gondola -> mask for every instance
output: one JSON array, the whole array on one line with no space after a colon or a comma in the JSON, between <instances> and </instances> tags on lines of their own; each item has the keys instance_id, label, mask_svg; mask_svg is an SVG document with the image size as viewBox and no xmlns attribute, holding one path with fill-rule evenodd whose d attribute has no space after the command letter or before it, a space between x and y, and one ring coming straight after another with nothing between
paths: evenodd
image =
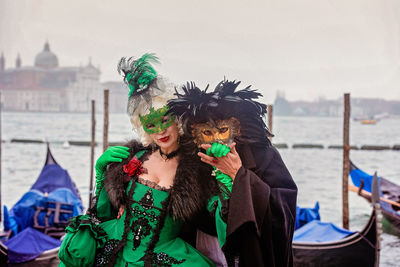
<instances>
[{"instance_id":1,"label":"gondola","mask_svg":"<svg viewBox=\"0 0 400 267\"><path fill-rule=\"evenodd\" d=\"M298 267L315 266L327 267L348 266L354 267L361 266L359 267L379 266L379 256L380 246L379 242L380 226L379 218L380 210L378 189L375 189L373 210L371 214L368 222L362 230L358 232L350 232L344 229L340 229L332 224L326 224L322 226L328 226L330 233L333 227L338 234L331 236L326 235L326 227L322 231L318 228L322 223L315 220L296 230L295 235L297 231L301 231L305 234L297 239L295 238L293 242L294 266ZM375 182L375 188L377 188L377 182ZM307 235L307 230L310 235Z\"/></svg>"},{"instance_id":2,"label":"gondola","mask_svg":"<svg viewBox=\"0 0 400 267\"><path fill-rule=\"evenodd\" d=\"M297 206L296 209L296 213L295 230L299 229L300 228L310 222L314 220L320 221L319 206L319 202L316 202L314 208L306 208Z\"/></svg>"},{"instance_id":3,"label":"gondola","mask_svg":"<svg viewBox=\"0 0 400 267\"><path fill-rule=\"evenodd\" d=\"M380 195L383 201L381 200L382 212L384 219L383 221L384 231L390 233L400 235L400 186L382 177L378 177L379 184L380 188ZM351 168L350 175L355 188L350 186L350 190L355 191L361 196L370 202L371 200L370 194L371 192L371 182L373 176L366 173L360 169L354 164L351 161Z\"/></svg>"},{"instance_id":4,"label":"gondola","mask_svg":"<svg viewBox=\"0 0 400 267\"><path fill-rule=\"evenodd\" d=\"M58 254L59 247L61 243L60 237L64 235L64 231L68 221L72 217L83 213L83 207L79 192L67 171L62 168L55 160L50 150L49 145L47 145L47 151L46 160L39 176L28 192L26 192L16 204L8 211L6 207L4 209L4 230L8 233L9 239L0 241L0 266L58 266L59 263Z\"/></svg>"}]
</instances>

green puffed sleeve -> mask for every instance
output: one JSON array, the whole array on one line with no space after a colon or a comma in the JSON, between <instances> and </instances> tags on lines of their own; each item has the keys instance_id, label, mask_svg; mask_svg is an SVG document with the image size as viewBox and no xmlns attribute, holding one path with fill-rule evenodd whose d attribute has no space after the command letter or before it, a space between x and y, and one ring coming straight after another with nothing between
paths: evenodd
<instances>
[{"instance_id":1,"label":"green puffed sleeve","mask_svg":"<svg viewBox=\"0 0 400 267\"><path fill-rule=\"evenodd\" d=\"M209 201L207 206L207 210L215 217L215 221L218 239L221 248L223 247L226 241L227 224L226 223L224 210L226 210L226 207L224 207L228 201L225 199L222 201L219 196L213 196Z\"/></svg>"},{"instance_id":2,"label":"green puffed sleeve","mask_svg":"<svg viewBox=\"0 0 400 267\"><path fill-rule=\"evenodd\" d=\"M93 266L95 262L95 257L96 249L104 245L107 238L106 232L99 226L99 222L93 220L93 218L88 215L79 215L70 220L70 224L66 229L66 235L60 247L58 255L61 261L60 266L74 267Z\"/></svg>"}]
</instances>

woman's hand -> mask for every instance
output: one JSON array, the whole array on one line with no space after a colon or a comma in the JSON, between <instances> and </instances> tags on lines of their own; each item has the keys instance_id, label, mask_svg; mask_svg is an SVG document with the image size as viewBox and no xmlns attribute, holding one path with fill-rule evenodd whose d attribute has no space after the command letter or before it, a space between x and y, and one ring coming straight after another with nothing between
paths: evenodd
<instances>
[{"instance_id":1,"label":"woman's hand","mask_svg":"<svg viewBox=\"0 0 400 267\"><path fill-rule=\"evenodd\" d=\"M216 145L214 149L217 153L218 158L210 156L200 152L198 154L202 161L211 165L215 167L223 173L230 176L234 180L238 171L242 165L240 157L235 148L236 143L232 143L229 147L231 152L227 152L226 149L219 148ZM204 144L200 146L207 151L211 148L211 155L212 153L212 145ZM210 154L210 152L207 153Z\"/></svg>"},{"instance_id":2,"label":"woman's hand","mask_svg":"<svg viewBox=\"0 0 400 267\"><path fill-rule=\"evenodd\" d=\"M117 216L117 220L118 219L123 215L125 207L123 204L119 209Z\"/></svg>"}]
</instances>

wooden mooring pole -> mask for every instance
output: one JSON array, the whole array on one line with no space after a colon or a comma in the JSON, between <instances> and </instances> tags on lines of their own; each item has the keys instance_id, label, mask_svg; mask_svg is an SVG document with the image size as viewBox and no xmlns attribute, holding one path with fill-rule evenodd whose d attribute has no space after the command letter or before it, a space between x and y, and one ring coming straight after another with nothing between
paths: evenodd
<instances>
[{"instance_id":1,"label":"wooden mooring pole","mask_svg":"<svg viewBox=\"0 0 400 267\"><path fill-rule=\"evenodd\" d=\"M103 153L108 147L108 137L109 119L109 90L107 89L105 90L104 91L104 115L103 134Z\"/></svg>"},{"instance_id":2,"label":"wooden mooring pole","mask_svg":"<svg viewBox=\"0 0 400 267\"><path fill-rule=\"evenodd\" d=\"M348 178L350 170L350 163L349 154L350 150L349 139L350 117L350 93L346 93L344 96L344 113L343 136L343 165L342 188L342 214L343 228L349 229L349 211L348 190Z\"/></svg>"},{"instance_id":3,"label":"wooden mooring pole","mask_svg":"<svg viewBox=\"0 0 400 267\"><path fill-rule=\"evenodd\" d=\"M267 107L268 123L268 128L270 132L271 134L273 130L273 128L272 130L273 124L273 107L272 105L268 105ZM269 140L272 141L272 137L269 137Z\"/></svg>"},{"instance_id":4,"label":"wooden mooring pole","mask_svg":"<svg viewBox=\"0 0 400 267\"><path fill-rule=\"evenodd\" d=\"M96 123L95 118L95 100L92 100L91 103L91 110L92 114L91 119L91 146L90 165L90 176L89 195L89 208L91 208L93 192L93 186L94 166L94 160L95 140L95 127Z\"/></svg>"}]
</instances>

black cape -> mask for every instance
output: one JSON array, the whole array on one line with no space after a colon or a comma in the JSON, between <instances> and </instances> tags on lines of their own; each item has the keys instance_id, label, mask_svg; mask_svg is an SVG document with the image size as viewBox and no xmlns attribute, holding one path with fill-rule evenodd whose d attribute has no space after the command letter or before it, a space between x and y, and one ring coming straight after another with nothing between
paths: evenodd
<instances>
[{"instance_id":1,"label":"black cape","mask_svg":"<svg viewBox=\"0 0 400 267\"><path fill-rule=\"evenodd\" d=\"M292 240L295 223L297 188L278 151L271 145L236 145L243 165L239 170L235 178L229 205L229 211L227 221L227 240L223 249L225 253L229 266L265 266L278 267L293 266L292 247Z\"/></svg>"}]
</instances>

